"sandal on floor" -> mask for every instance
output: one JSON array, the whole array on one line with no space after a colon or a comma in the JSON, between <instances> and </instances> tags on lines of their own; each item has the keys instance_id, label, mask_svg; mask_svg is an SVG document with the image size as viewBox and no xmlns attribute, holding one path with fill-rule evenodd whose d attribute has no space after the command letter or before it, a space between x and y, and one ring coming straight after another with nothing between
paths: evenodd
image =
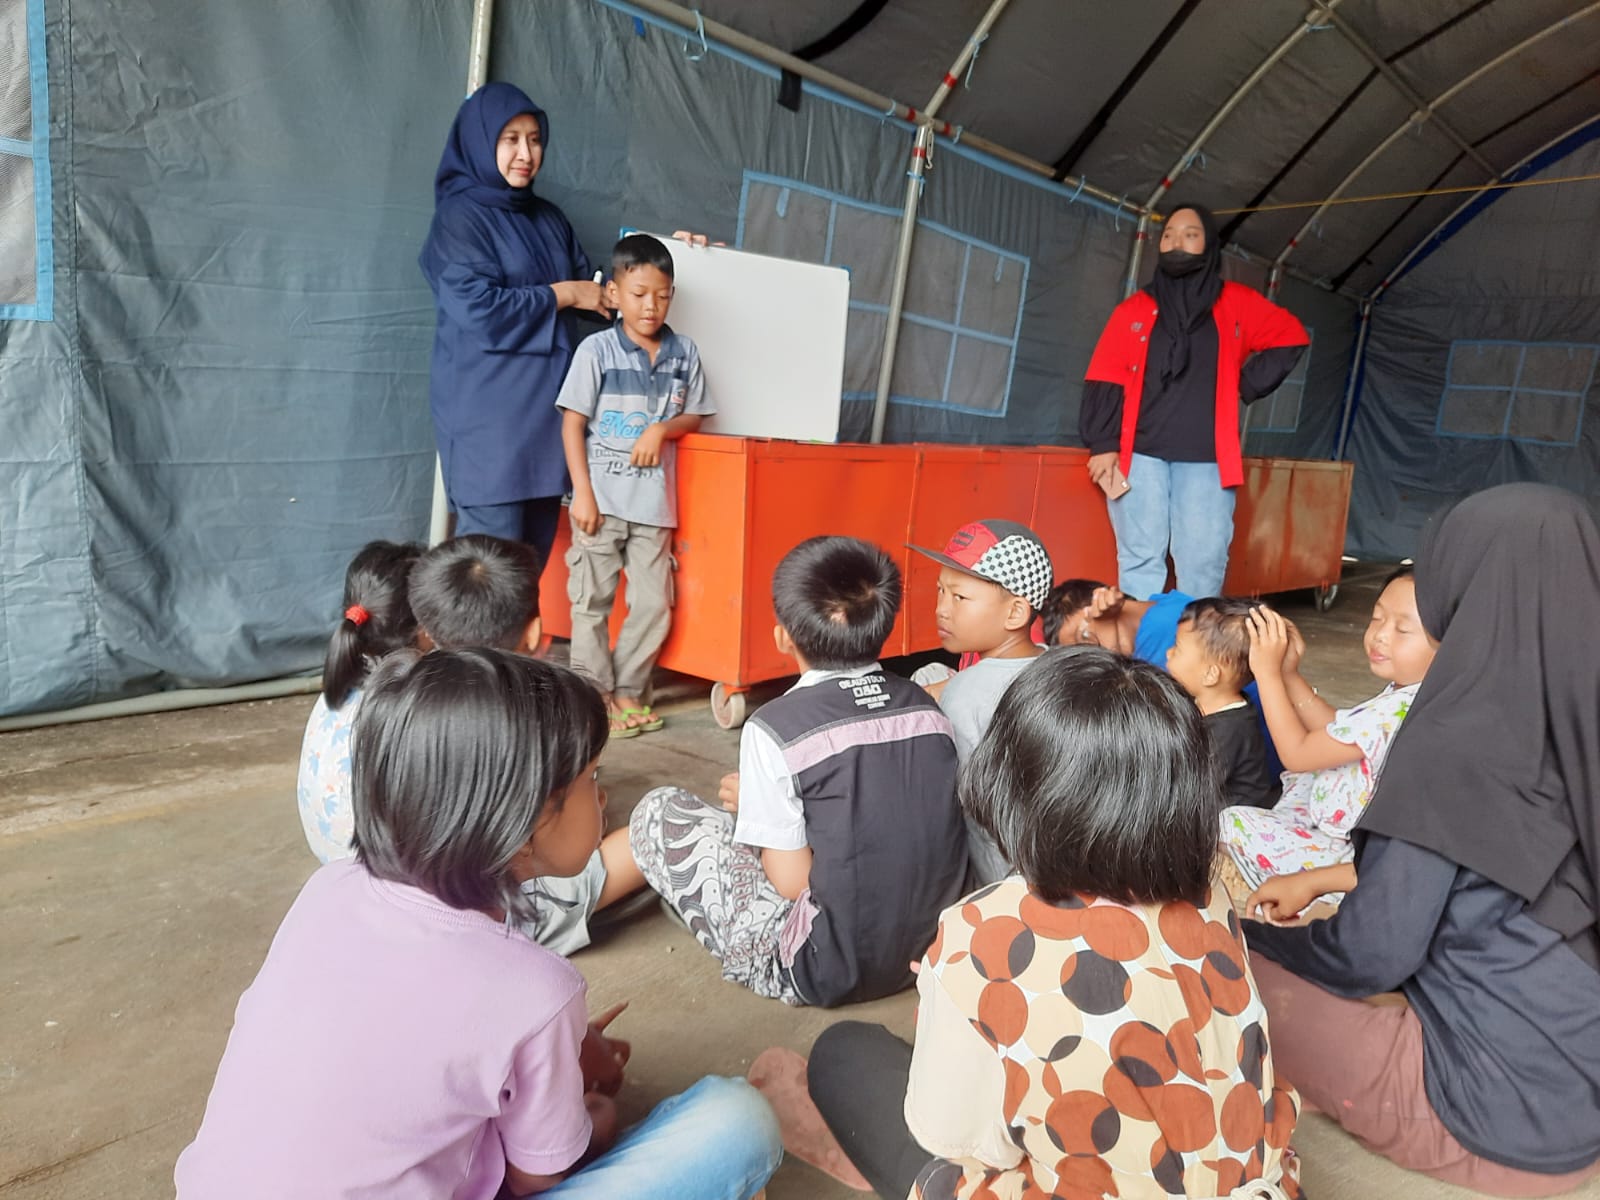
<instances>
[{"instance_id":1,"label":"sandal on floor","mask_svg":"<svg viewBox=\"0 0 1600 1200\"><path fill-rule=\"evenodd\" d=\"M614 711L608 711L609 727L609 735L612 740L625 739L636 737L643 731L642 727L629 724L627 714Z\"/></svg>"},{"instance_id":2,"label":"sandal on floor","mask_svg":"<svg viewBox=\"0 0 1600 1200\"><path fill-rule=\"evenodd\" d=\"M650 704L623 709L623 715L626 719L641 716L647 719L643 722L635 724L631 727L637 732L641 733L657 731L664 727L664 719L654 713Z\"/></svg>"}]
</instances>

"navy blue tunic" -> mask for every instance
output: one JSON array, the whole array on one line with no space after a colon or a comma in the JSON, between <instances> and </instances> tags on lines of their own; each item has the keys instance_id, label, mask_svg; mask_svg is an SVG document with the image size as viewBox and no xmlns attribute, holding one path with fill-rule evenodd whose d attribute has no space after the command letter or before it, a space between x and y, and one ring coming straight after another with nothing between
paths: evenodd
<instances>
[{"instance_id":1,"label":"navy blue tunic","mask_svg":"<svg viewBox=\"0 0 1600 1200\"><path fill-rule=\"evenodd\" d=\"M499 175L494 147L504 123L524 112L537 117L548 148L548 119L518 88L493 82L468 98L458 115L436 179L436 212L419 261L437 302L437 327L431 367L430 402L446 489L453 506L475 506L562 495L570 489L560 434L561 416L554 404L576 341L571 310L559 311L551 283L590 278L591 267L566 217L555 205L532 194L531 188L514 189Z\"/></svg>"},{"instance_id":2,"label":"navy blue tunic","mask_svg":"<svg viewBox=\"0 0 1600 1200\"><path fill-rule=\"evenodd\" d=\"M1249 948L1335 995L1356 998L1400 988L1420 1022L1423 1036L1423 1080L1429 1101L1442 1124L1472 1153L1516 1169L1553 1174L1581 1170L1600 1155L1600 976L1557 933L1530 916L1526 902L1477 873L1418 845L1368 833L1357 858L1359 886L1348 894L1334 917L1294 928L1244 922Z\"/></svg>"}]
</instances>

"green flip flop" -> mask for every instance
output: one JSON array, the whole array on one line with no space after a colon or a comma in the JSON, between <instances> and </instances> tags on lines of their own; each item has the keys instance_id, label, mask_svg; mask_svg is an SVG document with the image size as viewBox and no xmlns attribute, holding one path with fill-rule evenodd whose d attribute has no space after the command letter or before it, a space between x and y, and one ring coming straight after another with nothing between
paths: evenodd
<instances>
[{"instance_id":1,"label":"green flip flop","mask_svg":"<svg viewBox=\"0 0 1600 1200\"><path fill-rule=\"evenodd\" d=\"M623 716L628 719L639 715L647 719L642 723L633 725L632 729L637 733L654 732L664 727L664 719L654 714L650 704L623 709Z\"/></svg>"}]
</instances>

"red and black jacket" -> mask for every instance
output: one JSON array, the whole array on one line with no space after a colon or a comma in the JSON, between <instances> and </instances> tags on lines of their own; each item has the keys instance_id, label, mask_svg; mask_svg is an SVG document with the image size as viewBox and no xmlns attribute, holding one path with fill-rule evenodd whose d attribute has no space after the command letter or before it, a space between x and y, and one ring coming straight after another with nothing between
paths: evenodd
<instances>
[{"instance_id":1,"label":"red and black jacket","mask_svg":"<svg viewBox=\"0 0 1600 1200\"><path fill-rule=\"evenodd\" d=\"M1239 423L1240 379L1245 362L1257 352L1285 347L1305 347L1310 337L1298 318L1249 287L1228 280L1212 310L1218 336L1215 431L1215 450L1222 487L1239 486L1243 481ZM1120 385L1122 392L1119 449L1121 471L1129 476L1145 379L1149 342L1157 316L1157 302L1143 289L1117 305L1100 337L1086 373L1086 382Z\"/></svg>"}]
</instances>

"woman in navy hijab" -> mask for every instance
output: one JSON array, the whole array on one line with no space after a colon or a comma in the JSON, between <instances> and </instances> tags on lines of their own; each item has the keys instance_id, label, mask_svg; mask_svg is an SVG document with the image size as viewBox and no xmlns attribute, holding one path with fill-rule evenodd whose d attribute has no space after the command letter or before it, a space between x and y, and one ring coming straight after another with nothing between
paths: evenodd
<instances>
[{"instance_id":1,"label":"woman in navy hijab","mask_svg":"<svg viewBox=\"0 0 1600 1200\"><path fill-rule=\"evenodd\" d=\"M431 408L446 490L457 517L456 534L486 533L530 544L548 559L564 495L570 488L560 435L560 415L554 404L576 340L571 325L574 308L610 315L600 285L591 281L591 266L561 209L534 194L533 185L550 140L547 115L517 87L496 81L481 88L461 104L435 177L436 215L419 261L437 302L437 329L431 366Z\"/></svg>"}]
</instances>

